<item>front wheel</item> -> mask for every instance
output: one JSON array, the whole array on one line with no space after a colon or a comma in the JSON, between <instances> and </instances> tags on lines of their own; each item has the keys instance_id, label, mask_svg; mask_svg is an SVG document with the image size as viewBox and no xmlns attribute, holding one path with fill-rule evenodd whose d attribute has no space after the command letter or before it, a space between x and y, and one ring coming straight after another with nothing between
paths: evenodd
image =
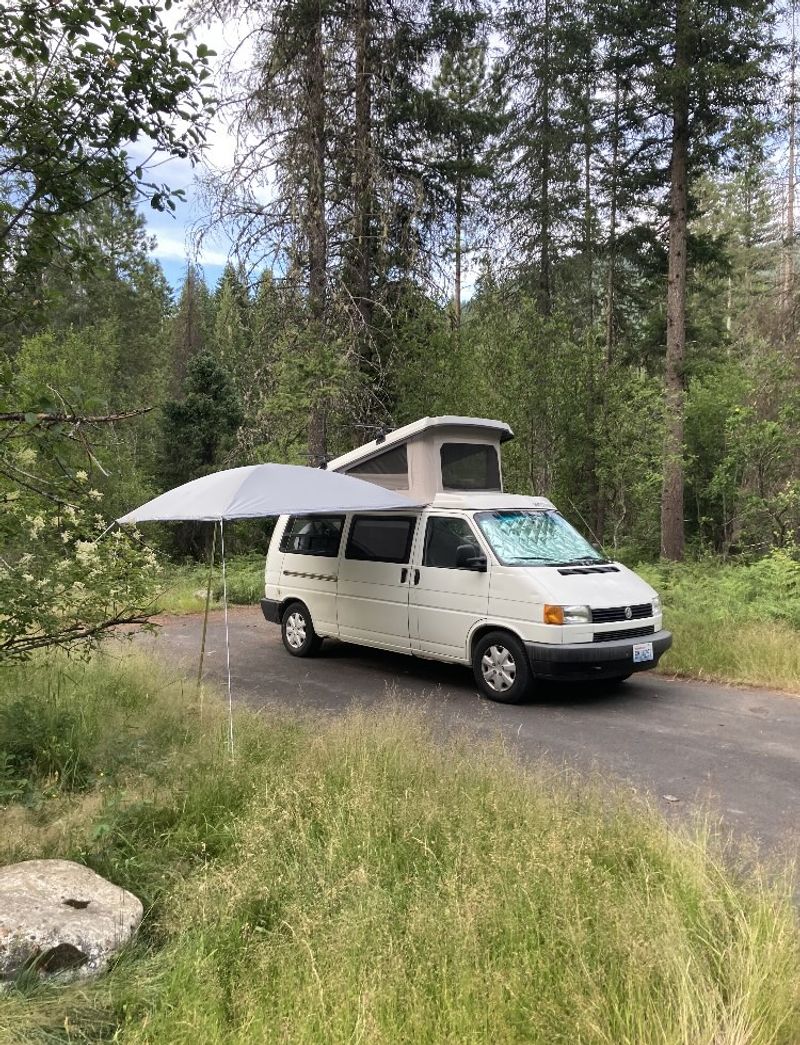
<instances>
[{"instance_id":1,"label":"front wheel","mask_svg":"<svg viewBox=\"0 0 800 1045\"><path fill-rule=\"evenodd\" d=\"M476 684L483 695L495 701L512 704L519 703L528 695L531 683L531 673L526 653L520 641L508 632L496 631L487 634L477 641L473 651L472 665Z\"/></svg>"},{"instance_id":2,"label":"front wheel","mask_svg":"<svg viewBox=\"0 0 800 1045\"><path fill-rule=\"evenodd\" d=\"M282 640L285 648L292 656L301 657L313 656L318 652L322 644L322 639L315 633L309 611L303 603L295 601L286 608L281 619Z\"/></svg>"}]
</instances>

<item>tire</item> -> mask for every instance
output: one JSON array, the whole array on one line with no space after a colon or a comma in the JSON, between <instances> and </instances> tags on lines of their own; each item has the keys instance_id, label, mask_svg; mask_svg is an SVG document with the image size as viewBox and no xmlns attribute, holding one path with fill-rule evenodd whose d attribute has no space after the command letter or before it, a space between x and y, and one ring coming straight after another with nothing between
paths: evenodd
<instances>
[{"instance_id":1,"label":"tire","mask_svg":"<svg viewBox=\"0 0 800 1045\"><path fill-rule=\"evenodd\" d=\"M297 657L307 657L316 655L319 651L323 641L314 630L310 614L306 606L301 601L294 601L287 606L282 615L281 622L281 631L284 647L290 655Z\"/></svg>"},{"instance_id":2,"label":"tire","mask_svg":"<svg viewBox=\"0 0 800 1045\"><path fill-rule=\"evenodd\" d=\"M515 704L525 699L530 692L532 677L526 652L520 641L508 632L498 630L488 633L480 638L473 648L472 666L476 684L480 692L489 699L502 703Z\"/></svg>"}]
</instances>

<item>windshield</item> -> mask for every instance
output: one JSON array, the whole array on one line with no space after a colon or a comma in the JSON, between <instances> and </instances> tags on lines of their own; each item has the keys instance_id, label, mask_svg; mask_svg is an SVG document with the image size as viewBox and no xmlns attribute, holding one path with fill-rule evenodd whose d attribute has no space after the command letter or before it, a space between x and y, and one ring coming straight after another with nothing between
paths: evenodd
<instances>
[{"instance_id":1,"label":"windshield","mask_svg":"<svg viewBox=\"0 0 800 1045\"><path fill-rule=\"evenodd\" d=\"M560 565L602 562L606 561L557 511L539 511L499 510L477 513L475 518L499 561L505 565L529 565L533 564Z\"/></svg>"}]
</instances>

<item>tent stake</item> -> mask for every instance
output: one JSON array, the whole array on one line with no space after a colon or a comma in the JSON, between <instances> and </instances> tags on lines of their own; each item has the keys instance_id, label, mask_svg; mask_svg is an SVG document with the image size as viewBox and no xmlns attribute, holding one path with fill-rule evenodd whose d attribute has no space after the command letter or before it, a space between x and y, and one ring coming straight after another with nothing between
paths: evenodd
<instances>
[{"instance_id":1,"label":"tent stake","mask_svg":"<svg viewBox=\"0 0 800 1045\"><path fill-rule=\"evenodd\" d=\"M212 578L216 544L217 525L215 522L212 533L212 547L209 561L209 565L202 636L197 685L198 692L200 700L200 717L202 721L203 709L203 699L202 680L206 642Z\"/></svg>"},{"instance_id":2,"label":"tent stake","mask_svg":"<svg viewBox=\"0 0 800 1045\"><path fill-rule=\"evenodd\" d=\"M229 743L231 758L233 759L234 750L233 729L232 694L231 680L228 605L226 570L226 562L224 536L224 521L221 517L219 521L222 567L224 615L226 650L227 683L228 697Z\"/></svg>"}]
</instances>

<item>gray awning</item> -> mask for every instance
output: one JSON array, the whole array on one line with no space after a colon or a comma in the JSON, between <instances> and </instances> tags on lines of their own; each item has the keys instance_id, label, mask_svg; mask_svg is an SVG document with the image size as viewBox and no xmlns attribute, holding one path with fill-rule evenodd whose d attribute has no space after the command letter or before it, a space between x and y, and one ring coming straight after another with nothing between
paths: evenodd
<instances>
[{"instance_id":1,"label":"gray awning","mask_svg":"<svg viewBox=\"0 0 800 1045\"><path fill-rule=\"evenodd\" d=\"M121 524L154 521L211 521L331 512L407 510L423 506L400 495L369 482L334 472L309 467L269 463L223 470L194 480L157 497L116 520Z\"/></svg>"}]
</instances>

